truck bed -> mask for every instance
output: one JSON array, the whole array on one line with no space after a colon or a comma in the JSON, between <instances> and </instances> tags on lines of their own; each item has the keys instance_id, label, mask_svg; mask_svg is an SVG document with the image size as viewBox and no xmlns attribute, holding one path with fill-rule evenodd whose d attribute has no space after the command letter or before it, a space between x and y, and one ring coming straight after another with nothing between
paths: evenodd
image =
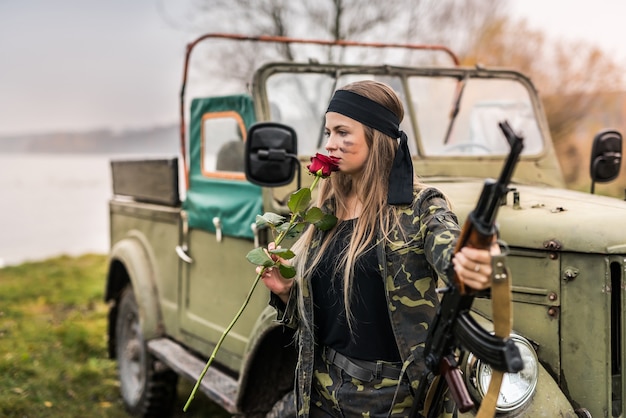
<instances>
[{"instance_id":1,"label":"truck bed","mask_svg":"<svg viewBox=\"0 0 626 418\"><path fill-rule=\"evenodd\" d=\"M131 160L115 160L111 161L112 182L114 198L118 197L135 200L139 202L159 204L169 206L179 206L181 202L179 192L179 180L178 157L169 159Z\"/></svg>"}]
</instances>

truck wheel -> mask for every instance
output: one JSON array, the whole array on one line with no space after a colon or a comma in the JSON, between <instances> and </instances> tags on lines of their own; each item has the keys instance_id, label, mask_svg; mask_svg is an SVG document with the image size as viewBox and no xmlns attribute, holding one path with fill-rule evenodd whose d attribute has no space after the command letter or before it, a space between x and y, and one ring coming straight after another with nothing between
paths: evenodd
<instances>
[{"instance_id":1,"label":"truck wheel","mask_svg":"<svg viewBox=\"0 0 626 418\"><path fill-rule=\"evenodd\" d=\"M293 390L287 393L277 402L266 416L266 418L292 418L296 417L296 410L294 394Z\"/></svg>"},{"instance_id":2,"label":"truck wheel","mask_svg":"<svg viewBox=\"0 0 626 418\"><path fill-rule=\"evenodd\" d=\"M132 287L128 286L123 292L119 302L118 313L116 323L116 352L120 384L120 390L126 410L134 416L141 417L170 417L176 396L177 375L172 371L166 368L148 352L140 326L139 317L139 312Z\"/></svg>"}]
</instances>

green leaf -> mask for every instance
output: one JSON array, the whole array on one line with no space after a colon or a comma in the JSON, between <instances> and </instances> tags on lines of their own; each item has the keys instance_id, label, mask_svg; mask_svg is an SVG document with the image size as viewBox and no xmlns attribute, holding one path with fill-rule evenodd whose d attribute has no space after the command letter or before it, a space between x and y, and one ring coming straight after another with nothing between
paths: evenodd
<instances>
[{"instance_id":1,"label":"green leaf","mask_svg":"<svg viewBox=\"0 0 626 418\"><path fill-rule=\"evenodd\" d=\"M337 218L333 215L329 214L325 214L320 221L314 223L315 227L316 227L321 230L324 231L328 230L335 226L337 222Z\"/></svg>"},{"instance_id":2,"label":"green leaf","mask_svg":"<svg viewBox=\"0 0 626 418\"><path fill-rule=\"evenodd\" d=\"M295 253L289 249L281 248L276 248L278 249L269 250L270 253L278 256L286 260L291 259L295 257Z\"/></svg>"},{"instance_id":3,"label":"green leaf","mask_svg":"<svg viewBox=\"0 0 626 418\"><path fill-rule=\"evenodd\" d=\"M275 228L278 233L282 233L287 231L295 225L296 224L284 223Z\"/></svg>"},{"instance_id":4,"label":"green leaf","mask_svg":"<svg viewBox=\"0 0 626 418\"><path fill-rule=\"evenodd\" d=\"M288 266L280 264L279 267L280 274L285 278L293 278L296 274L296 269L292 266Z\"/></svg>"},{"instance_id":5,"label":"green leaf","mask_svg":"<svg viewBox=\"0 0 626 418\"><path fill-rule=\"evenodd\" d=\"M305 211L308 207L310 203L311 199L311 190L308 188L302 188L291 195L288 202L288 206L292 213L300 213Z\"/></svg>"},{"instance_id":6,"label":"green leaf","mask_svg":"<svg viewBox=\"0 0 626 418\"><path fill-rule=\"evenodd\" d=\"M279 225L284 223L286 218L283 216L271 212L267 212L263 215L256 215L256 224L258 227L267 226L265 225L274 226Z\"/></svg>"},{"instance_id":7,"label":"green leaf","mask_svg":"<svg viewBox=\"0 0 626 418\"><path fill-rule=\"evenodd\" d=\"M298 224L294 224L286 234L286 237L290 238L294 238L298 235L305 229L306 225L305 223L296 223Z\"/></svg>"},{"instance_id":8,"label":"green leaf","mask_svg":"<svg viewBox=\"0 0 626 418\"><path fill-rule=\"evenodd\" d=\"M307 222L315 224L316 223L323 219L324 214L320 208L316 207L311 207L306 213L304 217L304 221Z\"/></svg>"},{"instance_id":9,"label":"green leaf","mask_svg":"<svg viewBox=\"0 0 626 418\"><path fill-rule=\"evenodd\" d=\"M274 261L270 258L263 248L259 247L250 251L245 257L253 264L260 266L269 267L274 265Z\"/></svg>"}]
</instances>

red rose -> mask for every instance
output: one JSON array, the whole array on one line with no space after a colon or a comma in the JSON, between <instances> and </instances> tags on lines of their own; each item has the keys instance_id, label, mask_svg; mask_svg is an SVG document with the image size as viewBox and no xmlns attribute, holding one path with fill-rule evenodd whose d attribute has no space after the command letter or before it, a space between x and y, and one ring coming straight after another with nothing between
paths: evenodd
<instances>
[{"instance_id":1,"label":"red rose","mask_svg":"<svg viewBox=\"0 0 626 418\"><path fill-rule=\"evenodd\" d=\"M338 163L339 159L335 157L328 156L317 153L315 156L311 157L311 164L306 167L310 173L325 178L331 175L331 173L339 170Z\"/></svg>"}]
</instances>

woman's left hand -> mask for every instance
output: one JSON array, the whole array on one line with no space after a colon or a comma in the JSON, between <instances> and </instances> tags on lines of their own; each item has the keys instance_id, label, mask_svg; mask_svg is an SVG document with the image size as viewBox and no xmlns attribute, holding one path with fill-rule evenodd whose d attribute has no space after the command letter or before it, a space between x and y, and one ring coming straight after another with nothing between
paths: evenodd
<instances>
[{"instance_id":1,"label":"woman's left hand","mask_svg":"<svg viewBox=\"0 0 626 418\"><path fill-rule=\"evenodd\" d=\"M466 285L476 290L483 290L489 288L491 283L490 278L492 273L491 258L491 254L500 254L500 247L495 241L489 250L484 250L468 247L463 247L459 252L455 254L452 260L455 271L460 280Z\"/></svg>"}]
</instances>

